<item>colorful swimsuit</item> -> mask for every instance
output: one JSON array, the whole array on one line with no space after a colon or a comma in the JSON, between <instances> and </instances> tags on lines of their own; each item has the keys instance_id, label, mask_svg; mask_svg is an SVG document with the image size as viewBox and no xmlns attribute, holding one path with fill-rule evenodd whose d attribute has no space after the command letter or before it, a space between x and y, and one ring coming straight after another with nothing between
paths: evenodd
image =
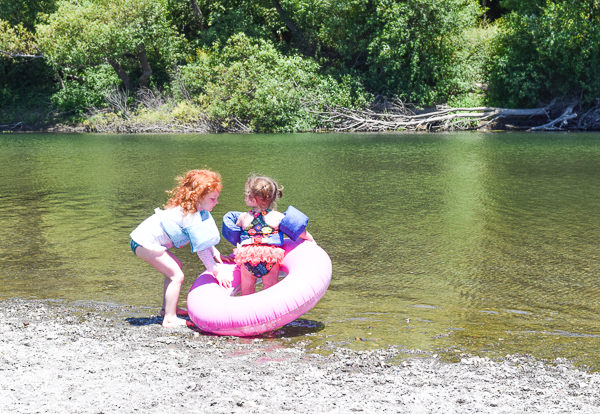
<instances>
[{"instance_id":1,"label":"colorful swimsuit","mask_svg":"<svg viewBox=\"0 0 600 414\"><path fill-rule=\"evenodd\" d=\"M265 221L265 216L272 210L267 210L260 212L251 211L247 213L255 216L249 227L242 229L240 236L240 242L234 251L236 264L242 265L256 277L260 278L269 273L275 264L281 264L285 251L280 247L283 243L283 234L279 232L277 228L273 228L267 225Z\"/></svg>"},{"instance_id":2,"label":"colorful swimsuit","mask_svg":"<svg viewBox=\"0 0 600 414\"><path fill-rule=\"evenodd\" d=\"M264 216L260 213L249 212L255 217L252 224L245 230L238 226L237 222L242 212L232 210L224 215L223 220L222 232L225 239L235 246L236 263L245 265L249 263L251 267L245 266L255 275L263 275L269 273L267 267L272 268L275 263L281 263L285 251L280 247L283 243L284 234L294 241L304 232L309 220L307 216L292 206L289 206L283 214L283 217L276 230L265 224ZM252 267L259 267L261 271L253 272Z\"/></svg>"}]
</instances>

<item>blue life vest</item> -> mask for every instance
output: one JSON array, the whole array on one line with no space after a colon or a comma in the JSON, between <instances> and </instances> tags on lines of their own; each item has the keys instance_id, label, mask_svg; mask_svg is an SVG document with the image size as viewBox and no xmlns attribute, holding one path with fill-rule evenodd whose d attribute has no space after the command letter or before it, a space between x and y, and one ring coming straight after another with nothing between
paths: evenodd
<instances>
[{"instance_id":1,"label":"blue life vest","mask_svg":"<svg viewBox=\"0 0 600 414\"><path fill-rule=\"evenodd\" d=\"M277 237L283 239L283 234L287 235L291 239L295 241L305 230L309 219L306 215L290 205L287 210L286 210L279 226ZM236 245L242 242L242 237L243 229L236 225L238 219L242 212L236 211L229 211L223 218L223 224L222 229L223 237L231 243L231 244ZM282 242L277 245L283 244L283 240L280 241Z\"/></svg>"}]
</instances>

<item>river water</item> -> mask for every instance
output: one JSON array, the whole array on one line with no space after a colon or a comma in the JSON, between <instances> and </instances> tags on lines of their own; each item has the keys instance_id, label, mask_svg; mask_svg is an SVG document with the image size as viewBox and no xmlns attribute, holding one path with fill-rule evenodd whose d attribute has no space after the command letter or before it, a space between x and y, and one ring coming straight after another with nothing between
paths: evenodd
<instances>
[{"instance_id":1,"label":"river water","mask_svg":"<svg viewBox=\"0 0 600 414\"><path fill-rule=\"evenodd\" d=\"M192 168L211 168L222 173L224 188L213 214L218 223L226 211L243 209L243 184L251 171L274 176L286 188L278 209L293 205L310 216L309 230L333 260L333 280L325 296L302 320L281 330L275 340L307 341L310 348L321 349L337 345L364 350L395 345L403 349L435 352L450 360L463 353L494 357L523 352L550 361L560 356L600 371L600 206L600 134L451 133L447 134L159 135L30 134L0 135L0 218L4 230L0 235L0 299L12 297L88 300L148 307L149 316L161 305L162 277L130 252L128 232L165 202L175 177ZM186 247L176 252L183 262L186 278L180 301L185 306L186 291L203 267ZM224 254L232 251L225 241L218 246Z\"/></svg>"}]
</instances>

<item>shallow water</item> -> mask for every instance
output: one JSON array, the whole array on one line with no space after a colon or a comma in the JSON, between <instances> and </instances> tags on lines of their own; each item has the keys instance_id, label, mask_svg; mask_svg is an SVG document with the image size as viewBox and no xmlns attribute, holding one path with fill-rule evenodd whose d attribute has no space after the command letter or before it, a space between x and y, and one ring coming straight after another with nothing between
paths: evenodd
<instances>
[{"instance_id":1,"label":"shallow water","mask_svg":"<svg viewBox=\"0 0 600 414\"><path fill-rule=\"evenodd\" d=\"M333 343L363 350L393 345L439 353L449 358L464 352L494 357L523 352L545 359L564 357L600 370L600 286L599 257L600 134L461 134L409 134L189 135L94 135L28 134L0 136L0 218L5 228L0 237L0 298L27 297L105 301L151 307L150 313L160 306L162 284L159 275L130 253L128 233L165 200L176 176L190 169L207 167L220 171L225 187L213 214L218 222L225 211L243 209L243 184L250 171L275 176L286 187L279 208L293 204L310 216L309 230L333 259L333 281L325 297L295 325L284 329L280 335L309 341L312 348L325 348ZM179 251L187 277L180 301L202 267L186 248ZM220 250L228 254L232 248L222 241Z\"/></svg>"}]
</instances>

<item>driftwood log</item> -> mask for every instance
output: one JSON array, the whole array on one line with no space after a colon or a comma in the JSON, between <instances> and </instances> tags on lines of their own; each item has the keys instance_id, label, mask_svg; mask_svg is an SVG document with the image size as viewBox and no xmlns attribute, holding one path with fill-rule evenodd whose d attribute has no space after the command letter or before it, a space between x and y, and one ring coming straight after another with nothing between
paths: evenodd
<instances>
[{"instance_id":1,"label":"driftwood log","mask_svg":"<svg viewBox=\"0 0 600 414\"><path fill-rule=\"evenodd\" d=\"M0 124L0 131L16 131L22 128L23 127L23 123L21 122L15 122L17 123L7 124Z\"/></svg>"},{"instance_id":2,"label":"driftwood log","mask_svg":"<svg viewBox=\"0 0 600 414\"><path fill-rule=\"evenodd\" d=\"M418 111L407 105L395 103L369 109L354 110L343 108L331 108L319 113L323 122L330 130L338 132L424 131L481 130L518 130L541 131L578 130L600 130L600 101L594 107L583 110L578 103L555 104L554 102L544 107L525 109L515 109L488 107L454 108L442 106L428 110Z\"/></svg>"}]
</instances>

